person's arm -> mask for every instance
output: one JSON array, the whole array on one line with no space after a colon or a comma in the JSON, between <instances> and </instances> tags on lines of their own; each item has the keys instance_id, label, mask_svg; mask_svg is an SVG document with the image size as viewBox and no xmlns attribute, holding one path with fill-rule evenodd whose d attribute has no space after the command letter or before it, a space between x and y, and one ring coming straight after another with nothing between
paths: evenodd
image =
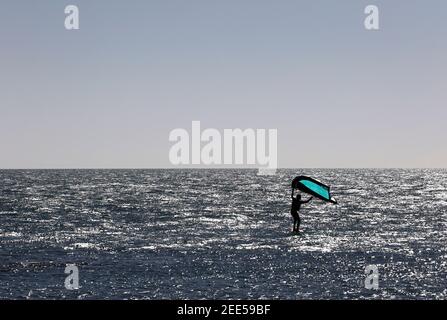
<instances>
[{"instance_id":1,"label":"person's arm","mask_svg":"<svg viewBox=\"0 0 447 320\"><path fill-rule=\"evenodd\" d=\"M302 203L306 203L310 202L313 198L314 197L310 197L308 200L304 201L302 201Z\"/></svg>"},{"instance_id":2,"label":"person's arm","mask_svg":"<svg viewBox=\"0 0 447 320\"><path fill-rule=\"evenodd\" d=\"M292 188L292 193L291 196L293 200L294 192L294 188Z\"/></svg>"}]
</instances>

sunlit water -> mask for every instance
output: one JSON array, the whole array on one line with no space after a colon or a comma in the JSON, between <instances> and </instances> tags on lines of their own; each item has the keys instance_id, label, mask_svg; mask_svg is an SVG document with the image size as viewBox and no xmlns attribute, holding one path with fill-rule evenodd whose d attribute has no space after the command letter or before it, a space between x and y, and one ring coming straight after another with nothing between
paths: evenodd
<instances>
[{"instance_id":1,"label":"sunlit water","mask_svg":"<svg viewBox=\"0 0 447 320\"><path fill-rule=\"evenodd\" d=\"M254 170L13 170L0 172L0 298L163 299L215 299L266 298L299 299L352 298L443 299L447 296L447 171L439 170L280 170L276 176L261 176ZM297 174L310 175L330 184L339 205L313 201L302 208L302 235L291 235L290 198L290 181ZM65 289L65 266L72 263L79 267L81 289L72 291ZM379 273L379 290L365 289L365 267L369 265L377 265Z\"/></svg>"}]
</instances>

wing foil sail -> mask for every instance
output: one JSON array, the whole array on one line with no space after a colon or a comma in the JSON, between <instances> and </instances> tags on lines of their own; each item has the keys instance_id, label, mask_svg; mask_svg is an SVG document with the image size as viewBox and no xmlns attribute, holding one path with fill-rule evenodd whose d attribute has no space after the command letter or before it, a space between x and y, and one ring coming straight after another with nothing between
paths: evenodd
<instances>
[{"instance_id":1,"label":"wing foil sail","mask_svg":"<svg viewBox=\"0 0 447 320\"><path fill-rule=\"evenodd\" d=\"M292 184L292 189L297 189L303 192L313 196L321 200L329 202L336 204L337 202L331 195L330 191L330 187L312 178L305 176L298 176L293 179Z\"/></svg>"}]
</instances>

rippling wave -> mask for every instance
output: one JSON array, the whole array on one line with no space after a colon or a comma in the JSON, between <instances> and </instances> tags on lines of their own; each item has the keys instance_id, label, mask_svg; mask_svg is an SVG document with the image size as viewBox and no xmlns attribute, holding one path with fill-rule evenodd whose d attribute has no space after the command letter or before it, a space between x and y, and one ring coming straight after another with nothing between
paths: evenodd
<instances>
[{"instance_id":1,"label":"rippling wave","mask_svg":"<svg viewBox=\"0 0 447 320\"><path fill-rule=\"evenodd\" d=\"M0 174L0 298L160 299L171 298L199 299L204 298L277 298L288 299L313 298L386 298L443 299L447 297L446 283L447 275L447 170L379 170L363 169L279 170L276 176L258 176L256 170L217 170L2 170ZM290 215L290 181L297 174L311 175L331 185L333 194L339 202L337 206L314 201L302 207L302 234L296 237L291 234L292 223ZM64 289L65 265L75 263L80 269L80 290L71 291ZM379 290L365 289L365 266L375 264L379 270Z\"/></svg>"}]
</instances>

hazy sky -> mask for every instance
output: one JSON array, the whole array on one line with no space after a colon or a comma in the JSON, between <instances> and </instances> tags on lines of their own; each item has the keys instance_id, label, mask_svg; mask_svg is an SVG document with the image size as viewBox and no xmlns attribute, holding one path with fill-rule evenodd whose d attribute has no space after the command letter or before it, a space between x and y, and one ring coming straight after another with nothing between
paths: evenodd
<instances>
[{"instance_id":1,"label":"hazy sky","mask_svg":"<svg viewBox=\"0 0 447 320\"><path fill-rule=\"evenodd\" d=\"M280 167L447 167L447 19L447 1L380 1L192 0L96 1L2 0L0 6L0 168L93 168L98 167L129 168L169 167L169 132L175 128L190 128L192 120L200 120L203 128L278 128L278 163ZM80 8L80 31L67 31L64 27L64 7L71 3ZM364 9L370 3L380 8L380 31L367 31L364 27Z\"/></svg>"}]
</instances>

